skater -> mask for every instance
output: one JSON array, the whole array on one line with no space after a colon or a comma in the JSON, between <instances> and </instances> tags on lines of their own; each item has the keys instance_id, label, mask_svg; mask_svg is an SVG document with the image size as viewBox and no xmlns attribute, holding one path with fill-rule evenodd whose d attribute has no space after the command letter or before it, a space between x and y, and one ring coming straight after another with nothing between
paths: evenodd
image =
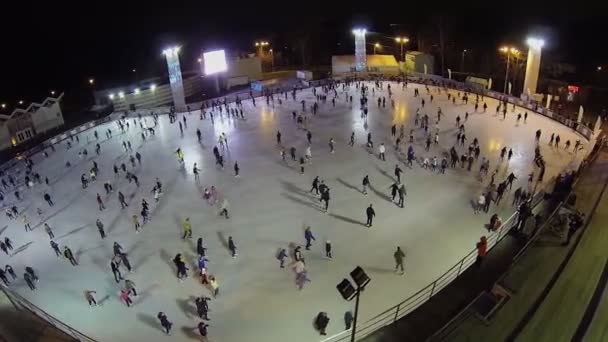
<instances>
[{"instance_id":1,"label":"skater","mask_svg":"<svg viewBox=\"0 0 608 342\"><path fill-rule=\"evenodd\" d=\"M116 256L120 255L123 251L123 249L121 245L116 242L114 242L113 245L113 252L114 256Z\"/></svg>"},{"instance_id":2,"label":"skater","mask_svg":"<svg viewBox=\"0 0 608 342\"><path fill-rule=\"evenodd\" d=\"M206 297L199 297L195 299L195 303L197 311L199 318L206 320L210 320L208 317L208 300L210 300L210 298Z\"/></svg>"},{"instance_id":3,"label":"skater","mask_svg":"<svg viewBox=\"0 0 608 342\"><path fill-rule=\"evenodd\" d=\"M100 235L103 240L106 236L104 229L104 226L100 219L97 219L96 221L96 225L100 234Z\"/></svg>"},{"instance_id":4,"label":"skater","mask_svg":"<svg viewBox=\"0 0 608 342\"><path fill-rule=\"evenodd\" d=\"M96 198L99 208L99 211L105 210L105 207L103 202L99 193L97 193Z\"/></svg>"},{"instance_id":5,"label":"skater","mask_svg":"<svg viewBox=\"0 0 608 342\"><path fill-rule=\"evenodd\" d=\"M316 195L319 195L319 178L320 177L316 176L313 181L312 183L312 187L310 191L312 193L314 189Z\"/></svg>"},{"instance_id":6,"label":"skater","mask_svg":"<svg viewBox=\"0 0 608 342\"><path fill-rule=\"evenodd\" d=\"M133 215L132 218L133 223L136 233L139 233L140 231L141 226L139 222L138 216L137 215Z\"/></svg>"},{"instance_id":7,"label":"skater","mask_svg":"<svg viewBox=\"0 0 608 342\"><path fill-rule=\"evenodd\" d=\"M398 245L397 248L395 252L394 253L394 257L396 265L395 268L395 272L397 272L399 268L401 269L401 273L403 276L404 272L404 268L403 264L405 256L405 254Z\"/></svg>"},{"instance_id":8,"label":"skater","mask_svg":"<svg viewBox=\"0 0 608 342\"><path fill-rule=\"evenodd\" d=\"M52 200L51 197L48 193L47 193L45 193L43 197L44 197L44 199L48 204L51 208L54 204Z\"/></svg>"},{"instance_id":9,"label":"skater","mask_svg":"<svg viewBox=\"0 0 608 342\"><path fill-rule=\"evenodd\" d=\"M223 216L227 219L229 219L229 211L228 213L229 207L229 203L227 199L225 197L222 202L220 207L220 211L219 215L222 216Z\"/></svg>"},{"instance_id":10,"label":"skater","mask_svg":"<svg viewBox=\"0 0 608 342\"><path fill-rule=\"evenodd\" d=\"M332 247L331 242L330 240L326 240L325 249L325 253L326 257L331 259L332 257Z\"/></svg>"},{"instance_id":11,"label":"skater","mask_svg":"<svg viewBox=\"0 0 608 342\"><path fill-rule=\"evenodd\" d=\"M65 245L63 254L66 259L68 259L73 266L77 266L78 264L70 248L66 246Z\"/></svg>"},{"instance_id":12,"label":"skater","mask_svg":"<svg viewBox=\"0 0 608 342\"><path fill-rule=\"evenodd\" d=\"M123 280L119 267L119 259L116 258L116 256L114 256L111 261L110 263L111 269L115 279L116 283L119 283L122 278Z\"/></svg>"},{"instance_id":13,"label":"skater","mask_svg":"<svg viewBox=\"0 0 608 342\"><path fill-rule=\"evenodd\" d=\"M28 286L32 291L36 290L36 286L35 286L31 276L28 272L24 273L23 277Z\"/></svg>"},{"instance_id":14,"label":"skater","mask_svg":"<svg viewBox=\"0 0 608 342\"><path fill-rule=\"evenodd\" d=\"M402 208L404 208L404 199L406 195L406 191L405 184L401 183L400 182L398 190L399 200L398 205Z\"/></svg>"},{"instance_id":15,"label":"skater","mask_svg":"<svg viewBox=\"0 0 608 342\"><path fill-rule=\"evenodd\" d=\"M200 169L197 167L197 163L194 163L193 167L193 171L195 182L198 183L200 179L199 173Z\"/></svg>"},{"instance_id":16,"label":"skater","mask_svg":"<svg viewBox=\"0 0 608 342\"><path fill-rule=\"evenodd\" d=\"M90 306L97 306L97 302L94 296L96 293L96 291L92 290L85 290L84 293L85 298Z\"/></svg>"},{"instance_id":17,"label":"skater","mask_svg":"<svg viewBox=\"0 0 608 342\"><path fill-rule=\"evenodd\" d=\"M125 197L123 193L119 191L118 194L118 198L121 205L121 209L128 207L128 205L125 200Z\"/></svg>"},{"instance_id":18,"label":"skater","mask_svg":"<svg viewBox=\"0 0 608 342\"><path fill-rule=\"evenodd\" d=\"M367 187L371 186L370 185L369 176L367 175L365 175L362 181L362 193L365 195L367 195Z\"/></svg>"},{"instance_id":19,"label":"skater","mask_svg":"<svg viewBox=\"0 0 608 342\"><path fill-rule=\"evenodd\" d=\"M177 271L176 273L177 279L178 277L179 282L182 282L184 277L185 279L188 275L187 273L188 269L182 256L180 252L174 257L173 261L176 266Z\"/></svg>"},{"instance_id":20,"label":"skater","mask_svg":"<svg viewBox=\"0 0 608 342\"><path fill-rule=\"evenodd\" d=\"M124 281L125 285L125 289L129 291L129 293L133 295L133 296L137 296L137 292L135 283L132 281L128 279L125 279Z\"/></svg>"},{"instance_id":21,"label":"skater","mask_svg":"<svg viewBox=\"0 0 608 342\"><path fill-rule=\"evenodd\" d=\"M7 273L11 276L13 280L17 279L17 277L12 266L11 266L7 264L4 269L6 273Z\"/></svg>"},{"instance_id":22,"label":"skater","mask_svg":"<svg viewBox=\"0 0 608 342\"><path fill-rule=\"evenodd\" d=\"M206 254L206 249L203 244L203 240L202 238L198 238L197 241L197 253L199 257L204 257Z\"/></svg>"},{"instance_id":23,"label":"skater","mask_svg":"<svg viewBox=\"0 0 608 342\"><path fill-rule=\"evenodd\" d=\"M5 286L9 286L10 284L9 280L7 278L4 270L0 269L0 281L1 279Z\"/></svg>"},{"instance_id":24,"label":"skater","mask_svg":"<svg viewBox=\"0 0 608 342\"><path fill-rule=\"evenodd\" d=\"M173 323L169 321L167 317L163 312L159 312L157 315L157 319L158 318L160 322L162 327L165 329L165 333L168 335L170 335L172 324L173 326Z\"/></svg>"},{"instance_id":25,"label":"skater","mask_svg":"<svg viewBox=\"0 0 608 342\"><path fill-rule=\"evenodd\" d=\"M326 334L326 329L328 325L330 320L326 312L319 312L316 318L315 319L315 325L320 334L324 336L328 334Z\"/></svg>"},{"instance_id":26,"label":"skater","mask_svg":"<svg viewBox=\"0 0 608 342\"><path fill-rule=\"evenodd\" d=\"M310 250L311 244L312 246L311 241L312 241L316 240L312 233L311 228L310 226L307 226L304 232L304 236L306 241L306 247L305 245L306 250Z\"/></svg>"},{"instance_id":27,"label":"skater","mask_svg":"<svg viewBox=\"0 0 608 342\"><path fill-rule=\"evenodd\" d=\"M394 173L397 178L397 183L401 183L401 175L403 172L403 170L396 164L395 166Z\"/></svg>"},{"instance_id":28,"label":"skater","mask_svg":"<svg viewBox=\"0 0 608 342\"><path fill-rule=\"evenodd\" d=\"M381 143L379 147L379 159L385 161L385 147L384 143Z\"/></svg>"},{"instance_id":29,"label":"skater","mask_svg":"<svg viewBox=\"0 0 608 342\"><path fill-rule=\"evenodd\" d=\"M237 161L235 161L234 166L235 177L237 178L240 177L239 173L240 169Z\"/></svg>"},{"instance_id":30,"label":"skater","mask_svg":"<svg viewBox=\"0 0 608 342\"><path fill-rule=\"evenodd\" d=\"M281 143L281 132L279 131L277 131L276 137L277 145L279 145L280 147Z\"/></svg>"},{"instance_id":31,"label":"skater","mask_svg":"<svg viewBox=\"0 0 608 342\"><path fill-rule=\"evenodd\" d=\"M287 259L287 254L286 249L283 248L282 247L277 255L277 259L279 260L280 264L280 268L284 268L284 264L286 257Z\"/></svg>"},{"instance_id":32,"label":"skater","mask_svg":"<svg viewBox=\"0 0 608 342\"><path fill-rule=\"evenodd\" d=\"M351 147L354 146L355 134L356 133L352 132L349 140L349 144Z\"/></svg>"},{"instance_id":33,"label":"skater","mask_svg":"<svg viewBox=\"0 0 608 342\"><path fill-rule=\"evenodd\" d=\"M368 208L366 210L367 221L366 224L367 227L372 227L373 219L374 215L375 217L375 212L372 206L372 204L370 204Z\"/></svg>"},{"instance_id":34,"label":"skater","mask_svg":"<svg viewBox=\"0 0 608 342\"><path fill-rule=\"evenodd\" d=\"M229 236L228 243L228 249L230 250L232 258L236 258L238 254L237 253L237 248L232 237L233 236Z\"/></svg>"},{"instance_id":35,"label":"skater","mask_svg":"<svg viewBox=\"0 0 608 342\"><path fill-rule=\"evenodd\" d=\"M57 243L52 240L51 239L50 244L52 248L55 252L57 257L61 257L62 254Z\"/></svg>"},{"instance_id":36,"label":"skater","mask_svg":"<svg viewBox=\"0 0 608 342\"><path fill-rule=\"evenodd\" d=\"M120 298L127 306L128 307L130 307L133 303L131 299L130 298L130 291L129 291L125 289L121 289Z\"/></svg>"},{"instance_id":37,"label":"skater","mask_svg":"<svg viewBox=\"0 0 608 342\"><path fill-rule=\"evenodd\" d=\"M183 236L182 237L183 240L190 239L192 238L192 228L189 217L187 217L182 224L182 225L184 232Z\"/></svg>"},{"instance_id":38,"label":"skater","mask_svg":"<svg viewBox=\"0 0 608 342\"><path fill-rule=\"evenodd\" d=\"M292 146L290 149L290 155L292 159L292 161L296 161L296 148Z\"/></svg>"}]
</instances>

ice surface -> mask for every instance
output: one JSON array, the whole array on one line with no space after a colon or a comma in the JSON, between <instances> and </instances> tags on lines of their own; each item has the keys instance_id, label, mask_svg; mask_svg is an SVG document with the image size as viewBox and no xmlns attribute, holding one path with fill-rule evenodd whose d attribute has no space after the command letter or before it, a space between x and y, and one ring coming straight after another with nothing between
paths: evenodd
<instances>
[{"instance_id":1,"label":"ice surface","mask_svg":"<svg viewBox=\"0 0 608 342\"><path fill-rule=\"evenodd\" d=\"M34 170L51 181L50 188L40 184L29 190L22 189L25 199L17 204L21 210L25 210L36 230L25 233L20 219L13 222L2 216L3 237L10 236L16 248L11 258L1 255L2 263L11 263L21 278L10 287L76 329L102 341L123 341L188 340L197 338L194 296L211 295L194 275L196 268L196 238L203 237L208 250L208 272L217 276L221 294L210 302L210 340L215 341L321 341L311 324L318 311L329 312L328 336L344 330L343 315L354 304L344 301L334 287L357 265L362 266L372 279L361 299L360 322L380 313L430 283L473 249L495 207L487 214L473 215L470 203L489 181L489 176L481 184L474 173L459 168L440 175L415 167L411 170L402 165L408 193L404 210L388 199L396 158L390 133L391 124L406 125L406 141L421 99L412 97L417 86L427 102L420 114L429 113L433 130L438 105L442 108L440 144L425 153L423 132L417 128L415 148L418 156L439 156L455 143L455 117L471 113L465 125L469 144L477 136L482 148L481 156L489 157L494 170L502 146L512 147L515 153L509 165L502 163L497 181L502 181L511 170L519 177L513 189L525 185L533 166L535 130L542 128L541 149L547 163L546 181L567 165L576 165L584 153L553 149L546 144L552 131L561 135L561 144L583 138L571 130L543 116L531 114L525 122L516 123L516 114L524 109L509 110L506 120L495 115L496 101L487 97L488 113L473 113L474 95L467 105L448 102L446 94L435 94L432 104L423 86L411 84L404 91L393 82L394 110L385 89L370 96L368 126L376 146L385 141L388 159L384 162L365 148L366 130L358 105L359 94L353 85L350 90L355 105L345 102L341 88L335 108L331 106L332 93L315 116L307 115L312 136L312 163L301 176L296 162L283 166L276 141L276 131L281 130L284 147L296 146L298 157L304 153L307 137L291 118L291 111L301 112L300 100L304 98L308 108L315 100L311 90L302 91L295 102L290 98L274 108L259 97L255 109L249 100L244 101L246 121L216 117L214 126L208 119L200 121L198 111L188 115L184 136L180 136L178 125L162 115L155 136L142 143L139 128L132 125L128 133L119 137L115 121L99 128L102 156L95 156L92 131L81 134L79 145L67 151L63 143L47 158L36 154ZM309 224L316 238L311 251L303 251L311 280L302 291L297 291L291 266L281 270L275 256L278 248L304 243L303 228ZM119 301L120 285L115 283L109 264L114 240L124 246L136 271L125 276L134 281L140 293L131 309ZM111 165L130 164L121 144L128 139L143 156L142 165L133 168L142 186L138 188L121 176L115 179ZM202 188L215 185L231 204L230 220L218 216L218 207L210 207L202 198ZM70 246L80 263L77 267L55 257L41 223L53 226L60 247ZM330 214L322 213L318 199L309 193L311 181L317 174L331 188ZM212 149L222 131L228 135L229 149L226 153L226 170L215 167ZM142 197L151 204L152 221L136 235L130 217L139 213ZM177 281L172 259L176 253L183 253L190 267L190 277L183 283ZM32 265L40 274L39 290L32 293L21 279L24 265ZM99 179L83 192L79 177L91 168L93 159L100 165ZM395 275L392 255L397 245L407 253L405 276ZM164 337L155 315L163 310L174 324L172 337ZM185 242L181 238L181 220L191 217L195 239ZM101 307L89 308L82 293L85 289L96 290L98 300L105 298ZM372 202L377 214L372 229L364 228L365 208ZM156 177L162 181L165 193L155 204L151 192ZM511 212L512 191L497 209L504 220ZM361 179L368 173L373 188L366 197L359 192ZM232 235L238 247L238 258L232 259L224 243ZM129 209L121 210L116 194L119 189L128 197ZM108 237L102 241L95 226L97 217L104 222ZM334 260L324 258L324 243L328 239L332 241ZM185 169L178 165L174 151L181 147L185 154ZM191 166L196 162L201 170L200 187L195 184ZM101 213L97 210L96 193L102 194L108 208ZM88 160L80 160L77 154L85 145L89 135ZM50 209L41 196L48 190L56 205ZM102 182L111 181L115 192L106 197ZM387 108L378 108L376 101L378 95L387 97ZM241 178L235 178L232 169L235 160L240 164ZM329 154L328 140L333 137L336 143L336 154ZM355 147L346 145L352 130L356 135ZM15 202L12 191L7 191L5 205ZM195 132L200 127L204 142L198 145ZM105 140L105 128L112 128L113 138ZM35 208L43 208L44 214L39 219ZM68 170L64 165L68 159L74 165Z\"/></svg>"}]
</instances>

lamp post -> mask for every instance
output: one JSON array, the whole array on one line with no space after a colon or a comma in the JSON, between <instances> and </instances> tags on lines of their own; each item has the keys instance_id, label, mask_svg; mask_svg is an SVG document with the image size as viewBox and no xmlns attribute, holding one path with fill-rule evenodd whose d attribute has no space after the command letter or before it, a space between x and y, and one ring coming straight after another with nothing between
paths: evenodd
<instances>
[{"instance_id":1,"label":"lamp post","mask_svg":"<svg viewBox=\"0 0 608 342\"><path fill-rule=\"evenodd\" d=\"M467 52L466 48L465 50L464 48L462 52L461 65L461 72L464 72L464 63L465 55Z\"/></svg>"},{"instance_id":2,"label":"lamp post","mask_svg":"<svg viewBox=\"0 0 608 342\"><path fill-rule=\"evenodd\" d=\"M343 279L336 287L342 296L345 300L350 301L355 297L355 311L352 326L351 333L351 337L350 341L354 342L356 337L356 328L358 316L360 294L371 280L360 266L357 266L354 270L350 272L351 278L354 280L356 289L349 280Z\"/></svg>"},{"instance_id":3,"label":"lamp post","mask_svg":"<svg viewBox=\"0 0 608 342\"><path fill-rule=\"evenodd\" d=\"M404 60L403 53L403 45L410 41L409 40L407 37L397 37L396 36L395 41L400 44L400 59L403 63Z\"/></svg>"},{"instance_id":4,"label":"lamp post","mask_svg":"<svg viewBox=\"0 0 608 342\"><path fill-rule=\"evenodd\" d=\"M516 57L519 55L520 51L516 48L514 47L504 46L499 49L500 53L506 54L507 58L507 62L506 67L504 84L503 89L503 93L507 93L507 87L511 56Z\"/></svg>"},{"instance_id":5,"label":"lamp post","mask_svg":"<svg viewBox=\"0 0 608 342\"><path fill-rule=\"evenodd\" d=\"M273 49L269 49L269 51L271 58L271 73L274 69L274 58Z\"/></svg>"},{"instance_id":6,"label":"lamp post","mask_svg":"<svg viewBox=\"0 0 608 342\"><path fill-rule=\"evenodd\" d=\"M262 57L263 53L263 51L264 47L269 45L270 44L266 41L257 41L256 43L255 41L255 46L259 48L259 56Z\"/></svg>"},{"instance_id":7,"label":"lamp post","mask_svg":"<svg viewBox=\"0 0 608 342\"><path fill-rule=\"evenodd\" d=\"M377 54L377 49L381 48L381 45L379 43L375 43L373 47L373 53L374 55Z\"/></svg>"}]
</instances>

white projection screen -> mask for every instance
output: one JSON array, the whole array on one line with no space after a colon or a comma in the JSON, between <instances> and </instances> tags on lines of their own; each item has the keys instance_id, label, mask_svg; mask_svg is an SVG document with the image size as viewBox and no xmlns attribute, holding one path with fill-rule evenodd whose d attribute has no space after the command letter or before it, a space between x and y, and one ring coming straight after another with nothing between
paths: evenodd
<instances>
[{"instance_id":1,"label":"white projection screen","mask_svg":"<svg viewBox=\"0 0 608 342\"><path fill-rule=\"evenodd\" d=\"M225 55L225 50L217 50L215 51L205 52L203 55L204 65L204 69L205 75L211 75L219 72L223 72L227 70L227 65Z\"/></svg>"}]
</instances>

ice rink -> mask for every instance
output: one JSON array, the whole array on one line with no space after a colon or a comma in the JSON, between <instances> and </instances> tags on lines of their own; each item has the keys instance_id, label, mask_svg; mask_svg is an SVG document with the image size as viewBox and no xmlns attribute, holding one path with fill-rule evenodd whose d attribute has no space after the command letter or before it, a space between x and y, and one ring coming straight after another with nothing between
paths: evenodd
<instances>
[{"instance_id":1,"label":"ice rink","mask_svg":"<svg viewBox=\"0 0 608 342\"><path fill-rule=\"evenodd\" d=\"M340 86L335 107L331 103L333 91L314 117L308 110L315 99L310 88L297 93L297 100L288 99L269 107L261 97L254 108L250 100L243 101L246 120L221 118L200 120L198 110L186 115L188 124L181 136L178 125L162 114L155 135L142 142L141 131L130 118L131 129L121 136L115 121L98 128L102 154L96 157L92 130L80 134L80 143L68 150L63 142L46 158L40 154L33 157L35 171L50 179L50 186L36 184L32 189L21 188L24 199L19 201L7 190L4 207L14 203L30 218L34 230L25 234L21 218L12 221L2 214L0 238L10 237L15 245L11 258L0 252L0 265L11 264L20 278L9 286L32 302L84 333L100 341L200 340L194 297L211 294L196 276L196 239L202 236L208 249L208 272L218 278L221 293L210 302L209 341L311 342L323 340L313 328L313 319L319 311L326 311L330 318L328 336L344 330L343 315L355 305L342 299L335 286L359 264L372 278L360 302L360 323L396 304L434 280L473 249L491 215L497 211L504 220L513 212L512 193L518 186L526 186L528 175L533 169L535 130L542 129L540 148L547 163L546 182L566 167L575 167L587 151L572 152L575 140L587 141L573 131L548 118L531 113L525 122L517 122L516 115L524 109L509 107L506 120L495 114L497 101L486 97L488 111L474 113L475 94L465 106L459 99L455 105L432 87L433 102L422 85L409 84L406 90L391 82L396 107L392 108L386 86L372 94L373 83L369 83L369 113L366 125L360 114L358 89L351 85L352 107ZM406 152L410 128L415 128L415 150L418 157L442 156L456 142L455 116L467 113L471 114L465 124L468 141L456 151L461 155L476 136L480 140L481 156L491 158L491 172L497 167L501 147L513 148L513 159L498 166L497 184L512 171L518 177L512 189L497 209L493 204L488 214L474 215L470 202L476 199L491 179L478 180L479 161L474 163L472 172L459 168L447 170L443 176L415 166L411 170L404 165L405 155L397 155L390 133L391 124L405 125L406 138L401 148ZM304 244L303 227L310 225L316 239L310 251L304 251L310 282L299 292L291 266L281 269L275 256L278 248ZM130 309L118 299L121 285L116 283L109 266L114 240L122 244L135 270L130 275L122 268L124 276L134 281L140 293ZM289 160L289 147L296 146L298 159L306 151L306 133L292 120L291 111L301 112L301 99L306 101L308 126L312 134L312 162L301 176L298 163ZM439 144L424 152L424 131L414 126L414 117L421 100L413 96L416 87L427 103L419 112L430 116L430 131L434 131L438 106L442 109ZM390 201L390 187L396 162L403 168L407 194L403 210ZM230 203L230 220L219 216L219 206L209 206L202 198L203 188L213 184ZM74 268L65 258L56 258L42 224L46 221L54 230L59 247L70 246L80 264ZM328 213L324 213L318 198L309 192L314 176L318 176L332 189ZM225 171L215 166L212 149L222 131L229 137ZM140 212L142 197L150 203L151 221L136 235L130 217ZM184 283L177 280L172 259L178 252L185 256L190 268L189 277ZM40 279L36 292L30 291L22 278L25 264L37 269ZM123 162L139 177L140 188L126 180L123 172L115 179L112 166ZM83 191L79 178L91 168L94 159L101 169L96 182ZM406 252L405 275L395 274L393 254L397 245ZM155 315L162 310L174 324L172 336L165 336ZM561 135L561 147L569 139L573 146L567 151L547 145L552 132ZM276 140L276 132L280 129L290 165L282 164ZM377 215L371 229L365 227L365 208L372 202ZM183 218L192 220L193 240L181 240ZM95 289L101 307L89 307L82 291ZM163 184L164 195L155 204L151 191L157 176ZM233 260L225 244L229 235L235 239L239 255ZM372 185L366 197L360 192L362 177L368 174ZM142 164L132 169L128 157L136 152L142 153ZM131 206L121 211L116 191L124 192ZM94 223L98 217L105 225L107 238L102 241ZM201 168L200 187L195 183L191 168L195 162ZM382 141L387 145L386 161L379 161L377 147ZM324 257L325 239L333 244L333 260ZM179 165L174 151L180 147L185 154L185 168ZM98 211L96 193L102 194L107 210ZM371 132L375 146L371 151L365 147L367 132ZM50 208L43 199L44 192L50 193L56 205ZM106 197L103 182L112 182L115 191ZM134 151L126 154L121 143L129 139ZM328 138L335 138L336 152L329 154ZM386 108L377 107L377 96L386 96ZM354 148L346 145L352 130L356 135ZM241 176L235 179L232 164L239 163ZM77 155L86 146L89 158L82 160ZM202 130L202 144L197 143L196 128ZM105 139L105 129L112 128L113 138ZM15 178L23 182L24 165ZM66 169L67 159L74 165Z\"/></svg>"}]
</instances>

